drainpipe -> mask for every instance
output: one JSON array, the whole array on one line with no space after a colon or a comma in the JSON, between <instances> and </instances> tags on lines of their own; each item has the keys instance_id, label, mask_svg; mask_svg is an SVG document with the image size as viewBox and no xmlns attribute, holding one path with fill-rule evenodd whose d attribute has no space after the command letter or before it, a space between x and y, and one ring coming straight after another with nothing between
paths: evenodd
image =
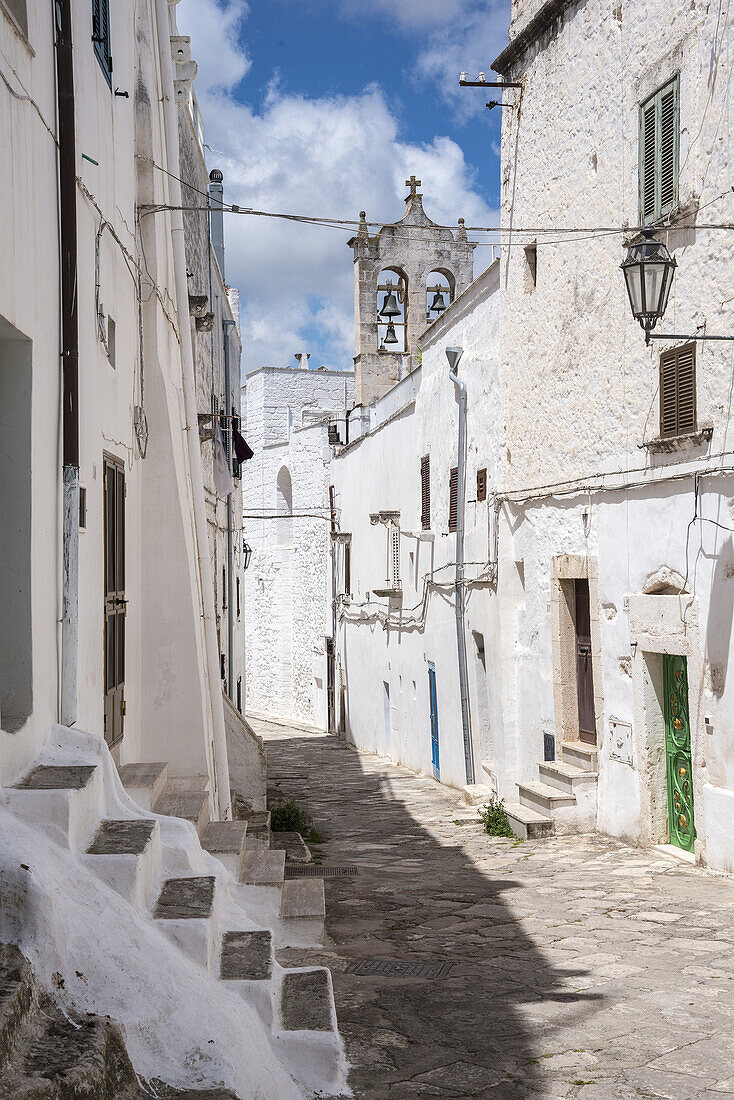
<instances>
[{"instance_id":1,"label":"drainpipe","mask_svg":"<svg viewBox=\"0 0 734 1100\"><path fill-rule=\"evenodd\" d=\"M184 427L188 452L192 487L194 533L200 593L206 688L209 694L212 744L207 745L207 754L211 753L214 807L220 820L230 816L231 805L218 647L216 634L214 596L204 496L193 356L190 328L181 191L179 176L178 115L174 92L171 49L171 28L168 3L164 0L156 0L155 4L159 59L163 92L164 133L167 156L171 235L176 302L180 328L182 380L186 423Z\"/></svg>"},{"instance_id":2,"label":"drainpipe","mask_svg":"<svg viewBox=\"0 0 734 1100\"><path fill-rule=\"evenodd\" d=\"M233 616L234 586L233 531L232 500L233 493L228 493L226 500L227 548L228 646L228 695L234 702L234 620ZM227 416L231 418L231 377L230 354L230 335L235 326L235 320L225 319L223 323L224 333L224 352L225 398ZM231 474L232 468L232 452L233 428L232 419L227 420L229 427L226 439L226 452L228 467Z\"/></svg>"},{"instance_id":3,"label":"drainpipe","mask_svg":"<svg viewBox=\"0 0 734 1100\"><path fill-rule=\"evenodd\" d=\"M458 366L464 349L453 347L445 349L449 365L449 377L457 388L459 409L458 430L456 561L455 570L455 609L461 710L464 746L466 781L468 785L474 784L474 768L470 730L464 616L464 518L466 467L465 455L466 447L466 425L467 405L466 386L458 377Z\"/></svg>"},{"instance_id":4,"label":"drainpipe","mask_svg":"<svg viewBox=\"0 0 734 1100\"><path fill-rule=\"evenodd\" d=\"M79 346L78 334L76 170L74 80L70 0L56 0L56 85L58 117L61 299L62 445L63 479L63 554L61 679L60 722L69 727L77 721L79 533L79 426L78 403Z\"/></svg>"}]
</instances>

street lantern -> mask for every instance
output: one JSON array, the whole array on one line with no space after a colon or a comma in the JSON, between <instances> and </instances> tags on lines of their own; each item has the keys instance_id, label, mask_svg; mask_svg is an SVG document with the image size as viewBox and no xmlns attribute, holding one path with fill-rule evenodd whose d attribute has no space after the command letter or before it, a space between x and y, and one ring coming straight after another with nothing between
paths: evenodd
<instances>
[{"instance_id":1,"label":"street lantern","mask_svg":"<svg viewBox=\"0 0 734 1100\"><path fill-rule=\"evenodd\" d=\"M655 239L654 230L643 229L642 239L629 246L627 257L621 265L625 280L633 316L638 320L648 339L651 331L663 316L667 305L674 273L677 263L663 243Z\"/></svg>"},{"instance_id":2,"label":"street lantern","mask_svg":"<svg viewBox=\"0 0 734 1100\"><path fill-rule=\"evenodd\" d=\"M246 571L249 566L252 554L252 549L246 541L243 541L243 570Z\"/></svg>"}]
</instances>

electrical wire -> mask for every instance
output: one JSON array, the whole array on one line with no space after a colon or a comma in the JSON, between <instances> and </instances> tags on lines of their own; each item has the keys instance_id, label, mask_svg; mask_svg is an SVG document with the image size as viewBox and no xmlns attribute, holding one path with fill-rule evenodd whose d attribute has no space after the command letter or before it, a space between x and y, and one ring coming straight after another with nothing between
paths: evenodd
<instances>
[{"instance_id":1,"label":"electrical wire","mask_svg":"<svg viewBox=\"0 0 734 1100\"><path fill-rule=\"evenodd\" d=\"M4 59L8 64L15 78L25 94L18 93L12 86L5 74L0 69L0 77L10 93L16 100L28 102L34 109L40 120L54 142L57 148L60 146L56 135L46 120L39 106L33 97L29 94L22 81L13 67L8 60L4 52L0 50Z\"/></svg>"}]
</instances>

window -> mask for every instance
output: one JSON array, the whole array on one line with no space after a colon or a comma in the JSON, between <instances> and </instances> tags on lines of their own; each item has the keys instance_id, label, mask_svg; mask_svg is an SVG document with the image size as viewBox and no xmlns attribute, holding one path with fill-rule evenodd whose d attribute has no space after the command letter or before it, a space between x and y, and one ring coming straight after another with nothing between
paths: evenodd
<instances>
[{"instance_id":1,"label":"window","mask_svg":"<svg viewBox=\"0 0 734 1100\"><path fill-rule=\"evenodd\" d=\"M241 615L240 592L240 579L238 576L236 579L236 613L237 619L239 622Z\"/></svg>"},{"instance_id":2,"label":"window","mask_svg":"<svg viewBox=\"0 0 734 1100\"><path fill-rule=\"evenodd\" d=\"M401 587L400 574L400 529L396 526L391 524L390 531L390 547L391 585L393 589L398 589Z\"/></svg>"},{"instance_id":3,"label":"window","mask_svg":"<svg viewBox=\"0 0 734 1100\"><path fill-rule=\"evenodd\" d=\"M109 0L92 0L92 37L95 53L108 85L112 87L112 61L110 44Z\"/></svg>"},{"instance_id":4,"label":"window","mask_svg":"<svg viewBox=\"0 0 734 1100\"><path fill-rule=\"evenodd\" d=\"M480 502L486 501L487 493L487 471L485 467L481 469L477 470L477 501Z\"/></svg>"},{"instance_id":5,"label":"window","mask_svg":"<svg viewBox=\"0 0 734 1100\"><path fill-rule=\"evenodd\" d=\"M450 472L449 503L449 532L455 532L457 528L458 498L458 467L453 467Z\"/></svg>"},{"instance_id":6,"label":"window","mask_svg":"<svg viewBox=\"0 0 734 1100\"><path fill-rule=\"evenodd\" d=\"M524 247L524 251L526 263L526 289L529 290L536 287L537 283L537 242L533 241L532 243Z\"/></svg>"},{"instance_id":7,"label":"window","mask_svg":"<svg viewBox=\"0 0 734 1100\"><path fill-rule=\"evenodd\" d=\"M695 365L695 344L689 344L684 346L667 350L660 355L660 437L669 437L696 431L696 388Z\"/></svg>"},{"instance_id":8,"label":"window","mask_svg":"<svg viewBox=\"0 0 734 1100\"><path fill-rule=\"evenodd\" d=\"M292 481L288 470L284 465L278 473L276 496L277 506L276 510L277 542L279 546L291 546L293 542L292 505Z\"/></svg>"},{"instance_id":9,"label":"window","mask_svg":"<svg viewBox=\"0 0 734 1100\"><path fill-rule=\"evenodd\" d=\"M107 322L107 352L108 360L112 368L116 368L116 325L114 319L108 315Z\"/></svg>"},{"instance_id":10,"label":"window","mask_svg":"<svg viewBox=\"0 0 734 1100\"><path fill-rule=\"evenodd\" d=\"M679 78L677 75L640 106L639 123L639 212L641 225L655 222L674 209L678 199L679 146Z\"/></svg>"},{"instance_id":11,"label":"window","mask_svg":"<svg viewBox=\"0 0 734 1100\"><path fill-rule=\"evenodd\" d=\"M222 568L222 609L226 611L227 605L227 581L226 568L224 565Z\"/></svg>"},{"instance_id":12,"label":"window","mask_svg":"<svg viewBox=\"0 0 734 1100\"><path fill-rule=\"evenodd\" d=\"M351 597L351 544L347 541L344 546L344 594Z\"/></svg>"},{"instance_id":13,"label":"window","mask_svg":"<svg viewBox=\"0 0 734 1100\"><path fill-rule=\"evenodd\" d=\"M428 530L430 526L430 457L426 455L421 458L420 470L421 484L421 525L423 530Z\"/></svg>"},{"instance_id":14,"label":"window","mask_svg":"<svg viewBox=\"0 0 734 1100\"><path fill-rule=\"evenodd\" d=\"M87 517L87 491L85 487L79 485L79 529L86 529Z\"/></svg>"},{"instance_id":15,"label":"window","mask_svg":"<svg viewBox=\"0 0 734 1100\"><path fill-rule=\"evenodd\" d=\"M20 29L27 38L28 33L27 12L26 0L5 0L5 4Z\"/></svg>"}]
</instances>

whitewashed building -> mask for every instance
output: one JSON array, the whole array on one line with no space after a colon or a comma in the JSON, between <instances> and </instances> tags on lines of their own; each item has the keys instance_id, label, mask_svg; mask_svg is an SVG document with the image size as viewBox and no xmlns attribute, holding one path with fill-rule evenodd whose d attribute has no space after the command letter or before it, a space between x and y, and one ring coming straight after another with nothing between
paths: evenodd
<instances>
[{"instance_id":1,"label":"whitewashed building","mask_svg":"<svg viewBox=\"0 0 734 1100\"><path fill-rule=\"evenodd\" d=\"M332 503L330 495L330 467L335 439L346 439L346 413L354 402L354 371L308 369L308 355L298 354L299 367L265 367L249 374L243 387L242 406L246 436L255 454L246 467L243 482L244 537L253 554L246 575L247 632L246 713L332 730L337 722L334 686L334 609L332 601L332 566L336 546L332 541Z\"/></svg>"},{"instance_id":2,"label":"whitewashed building","mask_svg":"<svg viewBox=\"0 0 734 1100\"><path fill-rule=\"evenodd\" d=\"M499 787L510 798L517 779L523 802L564 826L580 825L644 844L668 843L717 869L734 871L734 782L732 666L732 509L730 380L734 343L693 339L706 335L734 335L734 273L727 234L714 226L732 221L732 124L726 78L734 46L730 28L711 7L626 0L617 5L527 1L513 4L509 44L493 65L503 80L521 85L502 94L514 104L502 114L502 220L507 229L502 253L502 368L506 383L506 427L499 596L521 570L525 594L517 619L511 708L505 710L506 739L516 746L516 758ZM667 312L655 331L675 336L647 344L632 316L619 266L640 224L653 225L677 261Z\"/></svg>"},{"instance_id":3,"label":"whitewashed building","mask_svg":"<svg viewBox=\"0 0 734 1100\"><path fill-rule=\"evenodd\" d=\"M59 1044L48 1037L55 1022L37 1011L37 985L53 996L71 1028L82 1014L90 1031L79 1071L88 1095L103 1095L123 1063L130 1089L139 1087L135 1074L189 1090L225 1085L240 1096L340 1091L345 1073L327 970L284 971L274 960L275 947L316 945L323 931L323 891L291 890L283 880L284 853L270 853L268 820L232 821L228 748L234 745L240 770L255 767L264 799L262 752L221 693L241 659L223 629L226 611L212 573L228 541L222 505L211 500L212 444L200 440L214 413L226 416L223 330L236 320L219 261L184 225L181 181L201 179L201 131L190 90L195 67L175 26L175 0L141 0L135 5L79 0L0 2L0 143L13 154L0 158L0 244L5 276L0 282L0 562L0 942L16 945L28 962L14 1035L0 1067L0 1094L17 1096L38 1088L12 1060L17 1036L46 1035L50 1061ZM292 1015L293 995L302 982L318 983L322 1017L315 1028ZM259 944L258 981L237 967L232 938ZM239 350L236 334L229 348L236 395ZM113 1061L122 1039L133 1064ZM190 288L187 270L207 282Z\"/></svg>"}]
</instances>

